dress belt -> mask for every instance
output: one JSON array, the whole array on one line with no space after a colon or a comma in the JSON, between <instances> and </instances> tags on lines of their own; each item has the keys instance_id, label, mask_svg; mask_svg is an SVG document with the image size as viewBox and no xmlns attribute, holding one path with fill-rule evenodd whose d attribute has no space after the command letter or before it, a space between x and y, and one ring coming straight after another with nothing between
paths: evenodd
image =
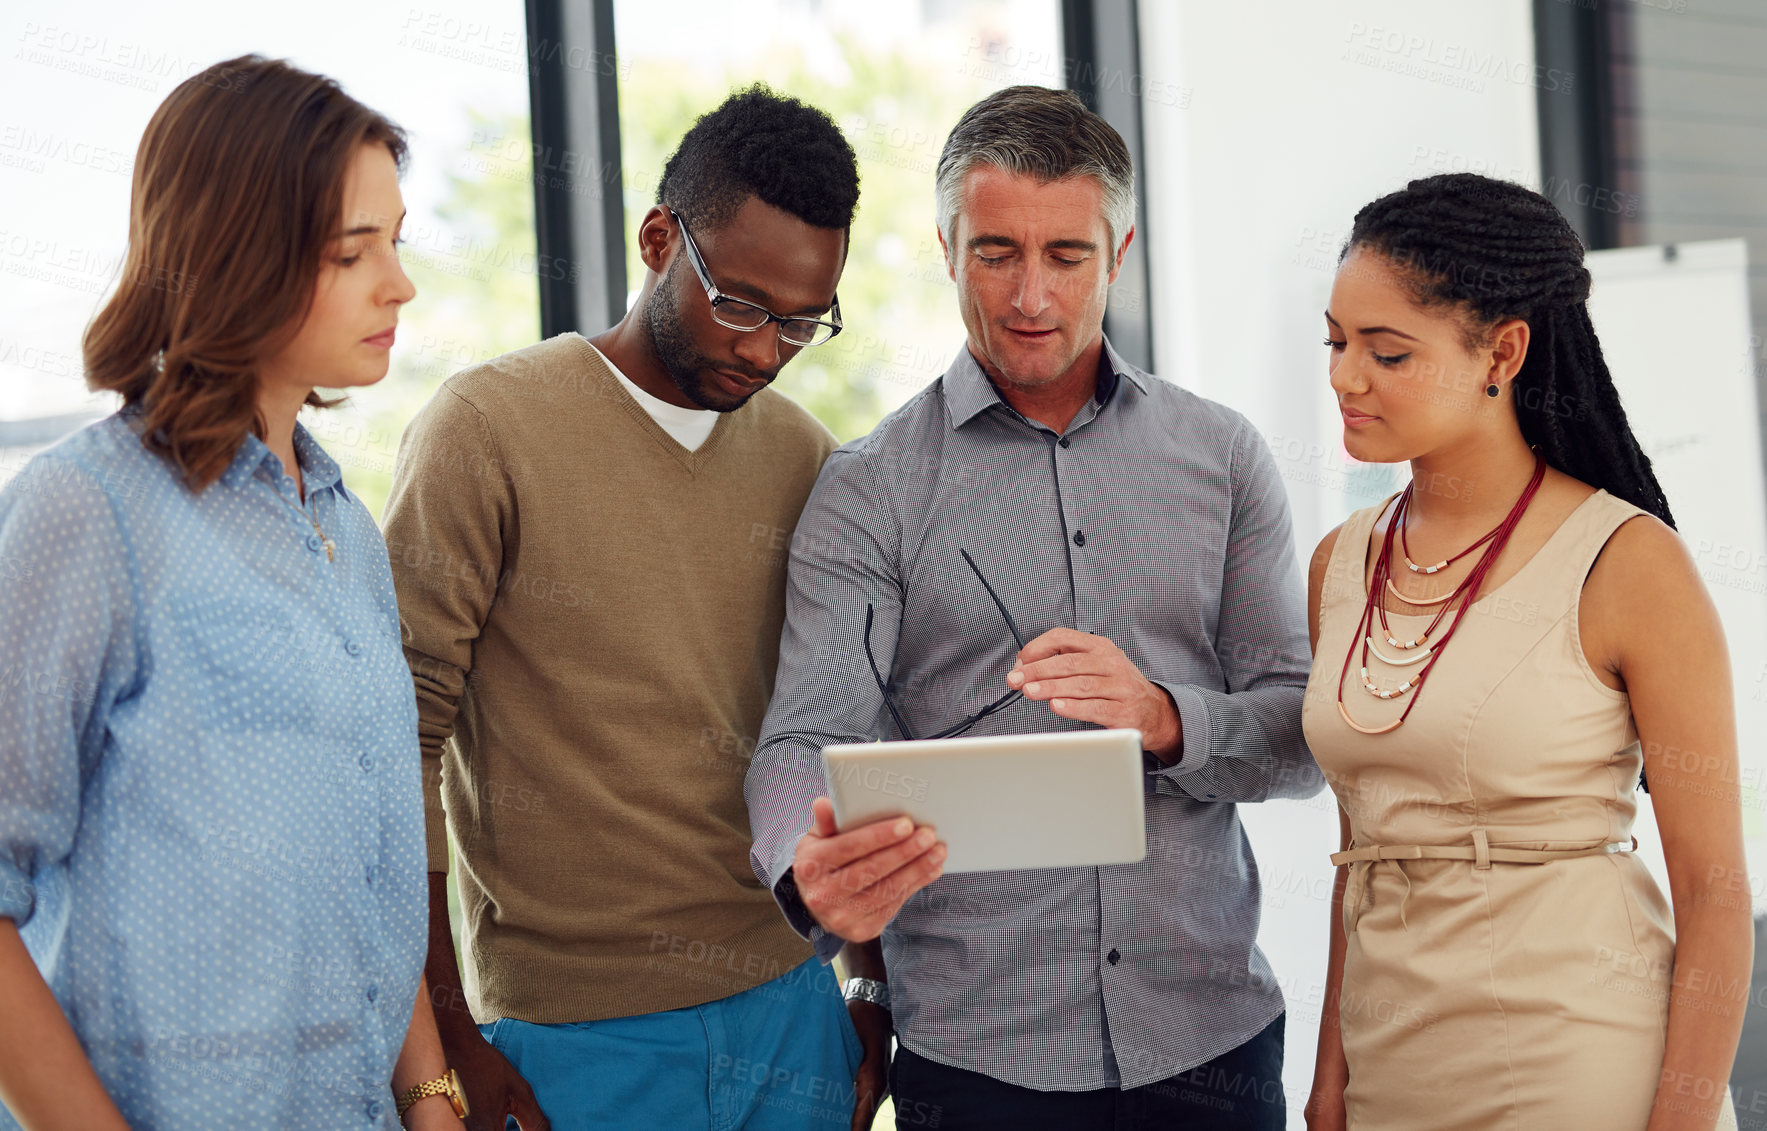
<instances>
[{"instance_id":1,"label":"dress belt","mask_svg":"<svg viewBox=\"0 0 1767 1131\"><path fill-rule=\"evenodd\" d=\"M1400 908L1401 923L1407 929L1404 909L1410 893L1410 880L1399 860L1463 860L1473 862L1475 870L1487 870L1495 863L1533 865L1574 858L1629 853L1637 848L1636 836L1625 842L1618 842L1577 849L1526 849L1491 847L1485 828L1471 829L1471 845L1380 845L1358 846L1330 855L1332 864L1351 866L1343 902L1346 912L1345 934L1354 933L1369 872L1375 864L1392 863L1407 884Z\"/></svg>"}]
</instances>

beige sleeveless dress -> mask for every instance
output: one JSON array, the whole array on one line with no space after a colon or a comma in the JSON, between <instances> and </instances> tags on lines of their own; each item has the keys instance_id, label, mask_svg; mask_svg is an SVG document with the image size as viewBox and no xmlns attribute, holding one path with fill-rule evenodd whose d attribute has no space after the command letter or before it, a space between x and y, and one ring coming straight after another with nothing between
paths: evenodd
<instances>
[{"instance_id":1,"label":"beige sleeveless dress","mask_svg":"<svg viewBox=\"0 0 1767 1131\"><path fill-rule=\"evenodd\" d=\"M1630 852L1641 754L1626 695L1602 685L1585 659L1577 628L1578 595L1600 549L1621 523L1642 511L1602 491L1586 499L1516 575L1478 600L1421 689L1421 700L1398 730L1374 737L1356 732L1339 717L1336 684L1365 600L1370 532L1388 501L1356 512L1342 527L1324 579L1318 649L1304 705L1305 737L1349 819L1353 849L1332 858L1351 867L1342 910L1346 945L1340 1022L1350 1075L1345 1108L1355 1131L1642 1130L1648 1121L1663 1057L1674 941L1672 911L1642 862ZM1378 727L1398 718L1412 696L1380 700L1364 691L1357 659L1344 679L1344 703L1360 726ZM1367 667L1375 684L1393 689L1422 665L1392 665L1371 654ZM1403 642L1423 632L1431 616L1387 614L1394 637ZM1374 644L1389 657L1406 654L1387 645L1376 621Z\"/></svg>"}]
</instances>

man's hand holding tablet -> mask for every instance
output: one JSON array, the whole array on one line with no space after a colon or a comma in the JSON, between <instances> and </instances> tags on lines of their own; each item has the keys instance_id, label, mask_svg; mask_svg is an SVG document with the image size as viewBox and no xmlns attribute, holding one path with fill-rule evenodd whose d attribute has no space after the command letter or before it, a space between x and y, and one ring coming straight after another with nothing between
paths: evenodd
<instances>
[{"instance_id":1,"label":"man's hand holding tablet","mask_svg":"<svg viewBox=\"0 0 1767 1131\"><path fill-rule=\"evenodd\" d=\"M875 940L909 898L941 876L946 850L931 826L917 826L906 816L872 822L842 833L837 830L832 802L824 796L813 801L813 825L795 849L793 872L800 900L825 930L852 943Z\"/></svg>"},{"instance_id":2,"label":"man's hand holding tablet","mask_svg":"<svg viewBox=\"0 0 1767 1131\"><path fill-rule=\"evenodd\" d=\"M839 833L832 803L824 796L813 803L813 825L796 849L793 868L800 899L823 929L854 943L875 940L909 898L941 876L947 851L930 826L917 826L907 817L886 818ZM1146 678L1109 638L1059 627L1040 635L1022 648L1006 681L1029 699L1046 701L1057 716L1141 731L1147 747L1163 764L1174 764L1183 754L1183 729L1170 693Z\"/></svg>"}]
</instances>

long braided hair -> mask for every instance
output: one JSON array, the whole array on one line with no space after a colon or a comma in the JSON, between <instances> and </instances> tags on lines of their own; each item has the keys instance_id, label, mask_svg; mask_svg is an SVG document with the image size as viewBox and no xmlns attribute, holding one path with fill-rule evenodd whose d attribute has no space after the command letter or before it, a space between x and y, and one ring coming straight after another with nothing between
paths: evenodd
<instances>
[{"instance_id":1,"label":"long braided hair","mask_svg":"<svg viewBox=\"0 0 1767 1131\"><path fill-rule=\"evenodd\" d=\"M1549 199L1520 185L1471 173L1450 173L1414 180L1403 189L1368 204L1357 213L1339 262L1357 247L1378 251L1399 268L1419 304L1459 306L1477 323L1468 333L1469 348L1498 322L1518 317L1529 324L1531 336L1525 360L1512 385L1522 437L1554 468L1651 513L1673 529L1674 520L1650 462L1631 431L1586 309L1591 282L1581 240Z\"/></svg>"}]
</instances>

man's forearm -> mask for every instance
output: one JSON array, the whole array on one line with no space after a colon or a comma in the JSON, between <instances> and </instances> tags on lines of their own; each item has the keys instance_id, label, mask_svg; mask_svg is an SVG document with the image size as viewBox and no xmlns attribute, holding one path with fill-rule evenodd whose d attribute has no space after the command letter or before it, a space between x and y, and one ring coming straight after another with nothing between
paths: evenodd
<instances>
[{"instance_id":1,"label":"man's forearm","mask_svg":"<svg viewBox=\"0 0 1767 1131\"><path fill-rule=\"evenodd\" d=\"M28 953L12 919L0 917L0 998L6 1005L0 1012L0 1102L29 1131L68 1128L86 1131L128 1131L127 1125L103 1088L67 1018Z\"/></svg>"},{"instance_id":2,"label":"man's forearm","mask_svg":"<svg viewBox=\"0 0 1767 1131\"><path fill-rule=\"evenodd\" d=\"M1150 738L1146 749L1163 766L1168 767L1176 765L1182 760L1184 748L1184 730L1181 716L1171 692L1157 684L1153 684L1164 699L1168 713L1165 720L1169 725L1170 729Z\"/></svg>"},{"instance_id":3,"label":"man's forearm","mask_svg":"<svg viewBox=\"0 0 1767 1131\"><path fill-rule=\"evenodd\" d=\"M391 1087L395 1097L416 1086L441 1077L447 1070L447 1064L429 999L427 977L420 980L420 991L414 1006L412 1018L391 1078Z\"/></svg>"},{"instance_id":4,"label":"man's forearm","mask_svg":"<svg viewBox=\"0 0 1767 1131\"><path fill-rule=\"evenodd\" d=\"M847 943L840 953L842 964L849 976L887 982L887 974L879 939L861 943Z\"/></svg>"},{"instance_id":5,"label":"man's forearm","mask_svg":"<svg viewBox=\"0 0 1767 1131\"><path fill-rule=\"evenodd\" d=\"M465 998L449 913L447 872L430 872L429 877L429 940L425 971L429 999L436 1025L444 1037L458 1031L461 1026L477 1026Z\"/></svg>"}]
</instances>

